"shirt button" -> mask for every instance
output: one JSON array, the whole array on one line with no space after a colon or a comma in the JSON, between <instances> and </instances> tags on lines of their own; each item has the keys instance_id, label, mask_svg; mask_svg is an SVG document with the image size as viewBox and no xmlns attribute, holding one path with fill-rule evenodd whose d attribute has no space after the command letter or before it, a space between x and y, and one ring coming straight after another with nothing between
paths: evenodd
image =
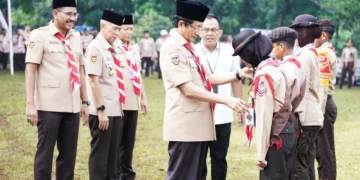
<instances>
[{"instance_id":1,"label":"shirt button","mask_svg":"<svg viewBox=\"0 0 360 180\"><path fill-rule=\"evenodd\" d=\"M196 111L196 108L194 108L193 111Z\"/></svg>"},{"instance_id":2,"label":"shirt button","mask_svg":"<svg viewBox=\"0 0 360 180\"><path fill-rule=\"evenodd\" d=\"M49 87L51 87L51 84L48 84Z\"/></svg>"}]
</instances>

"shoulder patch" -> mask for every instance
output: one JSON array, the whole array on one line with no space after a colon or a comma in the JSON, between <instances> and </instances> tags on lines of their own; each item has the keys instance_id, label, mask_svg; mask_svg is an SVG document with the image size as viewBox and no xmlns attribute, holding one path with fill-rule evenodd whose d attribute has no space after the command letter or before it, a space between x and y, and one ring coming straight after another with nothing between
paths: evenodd
<instances>
[{"instance_id":1,"label":"shoulder patch","mask_svg":"<svg viewBox=\"0 0 360 180\"><path fill-rule=\"evenodd\" d=\"M31 48L31 49L35 46L35 42L34 41L30 41L27 45L27 47Z\"/></svg>"},{"instance_id":2,"label":"shoulder patch","mask_svg":"<svg viewBox=\"0 0 360 180\"><path fill-rule=\"evenodd\" d=\"M258 88L256 93L258 93L256 94L260 96L260 97L265 95L267 92L267 88L265 84L265 81L263 80L259 82Z\"/></svg>"},{"instance_id":3,"label":"shoulder patch","mask_svg":"<svg viewBox=\"0 0 360 180\"><path fill-rule=\"evenodd\" d=\"M174 65L178 65L180 62L180 58L178 54L171 54L170 57L172 61L172 62Z\"/></svg>"}]
</instances>

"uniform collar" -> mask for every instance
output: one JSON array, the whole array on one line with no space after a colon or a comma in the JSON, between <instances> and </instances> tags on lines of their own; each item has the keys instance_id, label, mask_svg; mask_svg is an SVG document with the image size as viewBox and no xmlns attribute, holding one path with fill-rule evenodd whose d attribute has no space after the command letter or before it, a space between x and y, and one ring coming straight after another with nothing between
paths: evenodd
<instances>
[{"instance_id":1,"label":"uniform collar","mask_svg":"<svg viewBox=\"0 0 360 180\"><path fill-rule=\"evenodd\" d=\"M116 46L123 47L125 45L124 42L123 42L118 38L114 41L114 45ZM130 40L129 47L132 47L134 43L135 42L131 41Z\"/></svg>"},{"instance_id":2,"label":"uniform collar","mask_svg":"<svg viewBox=\"0 0 360 180\"><path fill-rule=\"evenodd\" d=\"M314 48L314 47L313 43L310 43L306 45L301 48L295 52L293 53L297 56L298 56L305 50L310 48Z\"/></svg>"},{"instance_id":3,"label":"uniform collar","mask_svg":"<svg viewBox=\"0 0 360 180\"><path fill-rule=\"evenodd\" d=\"M177 30L177 29L174 28L170 30L170 36L174 38L176 42L177 42L182 46L187 43L188 43L185 39ZM193 45L192 42L191 44Z\"/></svg>"},{"instance_id":4,"label":"uniform collar","mask_svg":"<svg viewBox=\"0 0 360 180\"><path fill-rule=\"evenodd\" d=\"M290 59L295 57L292 55L286 55L285 57L284 55L282 62L281 60L281 64L282 64L288 61Z\"/></svg>"},{"instance_id":5,"label":"uniform collar","mask_svg":"<svg viewBox=\"0 0 360 180\"><path fill-rule=\"evenodd\" d=\"M58 33L60 33L58 29L55 25L53 21L53 20L49 22L49 25L48 25L53 36L54 35ZM70 30L66 33L66 37L67 37L71 35L72 35L72 31Z\"/></svg>"},{"instance_id":6,"label":"uniform collar","mask_svg":"<svg viewBox=\"0 0 360 180\"><path fill-rule=\"evenodd\" d=\"M103 47L105 48L103 49L109 50L110 46L111 48L112 46L104 37L101 32L97 35L96 39L98 39Z\"/></svg>"},{"instance_id":7,"label":"uniform collar","mask_svg":"<svg viewBox=\"0 0 360 180\"><path fill-rule=\"evenodd\" d=\"M220 46L220 42L218 40L217 43L216 47L213 52L215 52L219 50ZM201 45L205 50L205 52L210 52L203 43L203 41L201 41L200 45L201 43Z\"/></svg>"},{"instance_id":8,"label":"uniform collar","mask_svg":"<svg viewBox=\"0 0 360 180\"><path fill-rule=\"evenodd\" d=\"M332 47L332 43L328 42L326 42L322 44L319 48L321 48Z\"/></svg>"}]
</instances>

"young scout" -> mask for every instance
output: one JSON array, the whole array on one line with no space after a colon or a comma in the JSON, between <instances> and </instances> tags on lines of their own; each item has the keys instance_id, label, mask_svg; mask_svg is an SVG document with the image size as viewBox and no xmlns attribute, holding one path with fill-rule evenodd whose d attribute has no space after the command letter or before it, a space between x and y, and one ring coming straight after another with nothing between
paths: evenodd
<instances>
[{"instance_id":1,"label":"young scout","mask_svg":"<svg viewBox=\"0 0 360 180\"><path fill-rule=\"evenodd\" d=\"M170 156L168 169L166 179L171 180L176 180L180 179L193 180L203 179L207 176L203 172L203 168L206 162L206 150L208 147L208 142L216 140L215 128L213 116L213 111L216 103L224 104L238 112L242 112L247 110L247 104L238 98L228 97L212 93L212 84L223 84L240 79L247 74L253 74L247 69L243 70L238 73L226 73L219 75L209 75L193 47L192 43L196 38L209 11L208 7L196 1L182 1L178 0L176 3L176 14L174 18L174 29L171 30L170 36L164 43L160 53L160 66L163 73L163 80L166 94L165 103L164 122L163 137L165 141L169 141L168 151Z\"/></svg>"},{"instance_id":2,"label":"young scout","mask_svg":"<svg viewBox=\"0 0 360 180\"><path fill-rule=\"evenodd\" d=\"M318 171L319 179L335 180L337 175L336 170L336 158L334 141L334 124L336 120L337 114L337 108L332 97L334 93L336 80L337 68L337 59L335 51L331 43L332 36L335 31L335 26L331 20L326 19L322 19L318 21L318 22L322 29L322 34L320 38L315 39L314 44L317 49L319 55L320 71L320 83L321 87L319 91L323 93L322 105L322 109L324 114L324 121L323 128L319 132L317 138L316 159L319 164L318 167Z\"/></svg>"},{"instance_id":3,"label":"young scout","mask_svg":"<svg viewBox=\"0 0 360 180\"><path fill-rule=\"evenodd\" d=\"M290 97L292 109L292 112L290 116L291 121L293 121L295 125L297 138L300 132L299 119L299 113L302 113L297 109L304 96L305 92L305 75L300 63L293 54L293 49L297 35L296 31L292 30L291 28L285 27L279 27L270 32L267 36L272 40L273 48L272 54L275 58L280 60L280 68L284 74L287 82L287 85L290 90ZM296 147L294 146L289 162L290 176L294 174L295 167L296 153Z\"/></svg>"},{"instance_id":4,"label":"young scout","mask_svg":"<svg viewBox=\"0 0 360 180\"><path fill-rule=\"evenodd\" d=\"M130 179L134 180L136 175L132 167L133 152L135 141L136 129L138 117L138 110L140 109L143 115L146 115L147 111L147 100L145 91L140 72L141 64L141 59L138 45L131 40L133 35L133 15L124 15L125 19L121 27L118 38L114 43L120 54L120 61L122 65L121 68L123 72L125 87L126 102L122 107L124 114L122 121L123 123L123 133L119 142L119 146L117 168L117 172L118 178L126 180Z\"/></svg>"},{"instance_id":5,"label":"young scout","mask_svg":"<svg viewBox=\"0 0 360 180\"><path fill-rule=\"evenodd\" d=\"M117 179L116 171L118 148L118 144L122 130L122 104L126 102L124 79L124 73L121 67L121 63L119 59L120 55L113 43L117 38L119 34L120 28L124 19L123 15L109 10L104 10L100 23L100 32L94 40L89 45L86 51L85 65L88 78L88 90L89 98L92 102L89 108L89 125L92 137L91 144L91 151L89 159L89 168L90 180L107 179Z\"/></svg>"},{"instance_id":6,"label":"young scout","mask_svg":"<svg viewBox=\"0 0 360 180\"><path fill-rule=\"evenodd\" d=\"M315 39L321 37L321 29L315 17L307 14L303 14L296 17L290 28L294 29L298 34L298 44L301 49L297 52L295 54L305 73L306 80L305 95L298 108L300 112L301 133L297 145L297 157L295 171L295 179L304 180L314 180L315 178L314 164L316 151L316 138L318 132L323 125L323 116L320 105L320 99L318 94L320 86L320 77L319 66L316 49L312 45Z\"/></svg>"},{"instance_id":7,"label":"young scout","mask_svg":"<svg viewBox=\"0 0 360 180\"><path fill-rule=\"evenodd\" d=\"M255 112L256 122L256 135L257 157L257 165L260 171L260 180L287 179L290 175L288 159L291 155L295 142L295 130L294 123L289 119L291 108L290 95L285 78L277 62L268 57L272 50L272 42L268 37L252 30L244 30L234 37L232 44L235 51L233 55L239 55L246 66L250 68L256 68L256 72L254 76L254 80L250 89L249 94Z\"/></svg>"},{"instance_id":8,"label":"young scout","mask_svg":"<svg viewBox=\"0 0 360 180\"><path fill-rule=\"evenodd\" d=\"M80 113L86 125L88 118L88 106L83 63L83 53L81 43L81 36L79 32L72 30L78 17L75 0L53 0L53 20L46 26L34 30L31 34L27 49L26 58L25 84L26 88L26 114L28 122L32 125L38 127L38 142L34 165L34 179L38 180L51 179L52 166L54 149L55 143L59 152L56 162L56 179L74 179L74 173L77 145ZM83 101L81 106L80 98Z\"/></svg>"}]
</instances>

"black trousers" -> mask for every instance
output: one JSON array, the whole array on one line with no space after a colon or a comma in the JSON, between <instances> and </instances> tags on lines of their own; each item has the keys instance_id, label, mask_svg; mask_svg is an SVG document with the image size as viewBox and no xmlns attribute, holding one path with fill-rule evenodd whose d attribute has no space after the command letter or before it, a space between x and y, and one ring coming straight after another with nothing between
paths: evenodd
<instances>
[{"instance_id":1,"label":"black trousers","mask_svg":"<svg viewBox=\"0 0 360 180\"><path fill-rule=\"evenodd\" d=\"M156 70L158 74L158 78L161 79L162 79L162 74L160 66L160 52L156 52L158 53L158 61L156 66Z\"/></svg>"},{"instance_id":2,"label":"black trousers","mask_svg":"<svg viewBox=\"0 0 360 180\"><path fill-rule=\"evenodd\" d=\"M353 73L354 62L349 62L346 68L344 63L342 69L341 79L339 83L339 88L341 89L344 83L345 77L346 77L346 73L348 74L348 78L347 85L348 83L348 88L351 88L353 84L352 79L352 78L354 71Z\"/></svg>"},{"instance_id":3,"label":"black trousers","mask_svg":"<svg viewBox=\"0 0 360 180\"><path fill-rule=\"evenodd\" d=\"M42 111L38 111L38 141L34 164L34 180L51 180L52 165L53 159L54 148L56 142L59 154L56 160L56 180L74 180L74 172L76 156L78 136L79 126L79 113L65 113Z\"/></svg>"},{"instance_id":4,"label":"black trousers","mask_svg":"<svg viewBox=\"0 0 360 180\"><path fill-rule=\"evenodd\" d=\"M119 142L118 157L117 168L117 175L118 179L125 180L134 180L136 176L136 174L134 171L132 166L133 152L135 141L137 123L138 115L138 110L134 111L124 110L124 114L122 122L123 122L123 130L120 141Z\"/></svg>"},{"instance_id":5,"label":"black trousers","mask_svg":"<svg viewBox=\"0 0 360 180\"><path fill-rule=\"evenodd\" d=\"M206 153L207 154L208 149L210 150L211 166L211 179L214 180L224 180L226 179L227 171L227 163L226 158L228 150L230 138L231 130L231 123L225 123L227 124L223 124L217 125L215 126L216 130L216 135L217 139L218 140L209 142L209 148L207 148ZM204 173L206 176L207 172L206 161L205 163L204 169Z\"/></svg>"},{"instance_id":6,"label":"black trousers","mask_svg":"<svg viewBox=\"0 0 360 180\"><path fill-rule=\"evenodd\" d=\"M298 140L297 149L296 165L295 170L294 179L299 180L315 180L315 171L314 167L316 151L316 140L320 127L318 126L302 126L302 131L300 136Z\"/></svg>"},{"instance_id":7,"label":"black trousers","mask_svg":"<svg viewBox=\"0 0 360 180\"><path fill-rule=\"evenodd\" d=\"M25 53L18 53L14 54L14 71L24 71L25 69Z\"/></svg>"},{"instance_id":8,"label":"black trousers","mask_svg":"<svg viewBox=\"0 0 360 180\"><path fill-rule=\"evenodd\" d=\"M9 60L9 53L7 53L1 52L0 55L0 61L2 65L2 69L5 70L7 69L7 65Z\"/></svg>"},{"instance_id":9,"label":"black trousers","mask_svg":"<svg viewBox=\"0 0 360 180\"><path fill-rule=\"evenodd\" d=\"M290 119L286 126L282 132L279 136L282 141L282 147L279 149L274 145L268 149L266 156L267 165L264 170L260 171L260 180L290 180L292 171L294 167L294 150L296 146L296 139L295 122Z\"/></svg>"},{"instance_id":10,"label":"black trousers","mask_svg":"<svg viewBox=\"0 0 360 180\"><path fill-rule=\"evenodd\" d=\"M153 62L151 59L151 57L143 57L141 58L142 70L146 69L145 70L145 77L149 77L149 72L152 70Z\"/></svg>"},{"instance_id":11,"label":"black trousers","mask_svg":"<svg viewBox=\"0 0 360 180\"><path fill-rule=\"evenodd\" d=\"M337 114L337 107L330 95L327 101L324 118L324 123L323 127L319 132L317 138L316 159L318 163L318 169L319 179L328 180L336 180L336 174L337 176L336 167L336 156L335 152L334 133L334 125L336 120Z\"/></svg>"},{"instance_id":12,"label":"black trousers","mask_svg":"<svg viewBox=\"0 0 360 180\"><path fill-rule=\"evenodd\" d=\"M170 156L166 180L206 180L206 174L204 174L204 169L206 158L206 151L208 147L208 142L169 142L168 148L169 156Z\"/></svg>"},{"instance_id":13,"label":"black trousers","mask_svg":"<svg viewBox=\"0 0 360 180\"><path fill-rule=\"evenodd\" d=\"M90 180L116 180L117 177L116 172L117 159L119 138L122 130L122 117L109 117L109 129L104 131L99 129L99 121L98 116L90 115L89 120L89 125L92 138L91 143L91 150L89 160L89 176Z\"/></svg>"}]
</instances>

